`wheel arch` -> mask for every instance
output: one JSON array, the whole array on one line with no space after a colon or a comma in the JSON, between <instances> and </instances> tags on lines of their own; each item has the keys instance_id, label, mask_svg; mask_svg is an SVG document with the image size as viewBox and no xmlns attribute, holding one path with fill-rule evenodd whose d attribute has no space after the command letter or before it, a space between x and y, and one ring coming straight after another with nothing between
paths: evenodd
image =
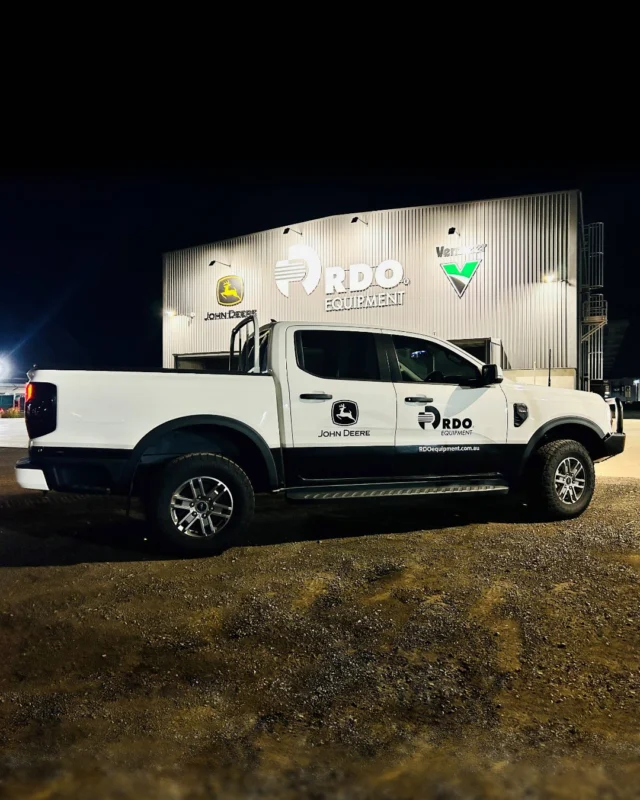
<instances>
[{"instance_id":1,"label":"wheel arch","mask_svg":"<svg viewBox=\"0 0 640 800\"><path fill-rule=\"evenodd\" d=\"M273 489L281 485L282 471L281 466L264 439L255 429L240 421L219 415L191 415L165 422L148 432L134 447L126 469L125 480L130 490L134 489L143 474L177 457L191 452L208 451L221 453L236 461L247 473L256 487L256 491Z\"/></svg>"},{"instance_id":2,"label":"wheel arch","mask_svg":"<svg viewBox=\"0 0 640 800\"><path fill-rule=\"evenodd\" d=\"M531 437L525 449L520 466L520 476L524 473L532 455L543 445L551 441L562 439L571 439L579 442L584 445L592 459L596 461L606 455L603 442L606 437L599 426L591 420L587 418L572 416L567 416L554 419L549 421L538 428Z\"/></svg>"}]
</instances>

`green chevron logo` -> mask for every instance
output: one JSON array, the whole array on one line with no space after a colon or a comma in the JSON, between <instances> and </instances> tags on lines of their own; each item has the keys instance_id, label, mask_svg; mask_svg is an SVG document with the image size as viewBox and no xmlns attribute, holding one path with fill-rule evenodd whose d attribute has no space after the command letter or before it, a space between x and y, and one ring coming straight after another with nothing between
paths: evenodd
<instances>
[{"instance_id":1,"label":"green chevron logo","mask_svg":"<svg viewBox=\"0 0 640 800\"><path fill-rule=\"evenodd\" d=\"M467 261L461 270L456 263L441 263L442 268L460 298L463 296L473 276L482 262L482 259L475 261Z\"/></svg>"}]
</instances>

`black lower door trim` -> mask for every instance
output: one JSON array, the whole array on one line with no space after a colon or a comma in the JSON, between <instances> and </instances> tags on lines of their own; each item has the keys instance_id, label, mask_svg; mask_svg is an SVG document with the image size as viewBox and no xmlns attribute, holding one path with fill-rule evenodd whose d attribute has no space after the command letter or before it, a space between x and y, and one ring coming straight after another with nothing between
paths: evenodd
<instances>
[{"instance_id":1,"label":"black lower door trim","mask_svg":"<svg viewBox=\"0 0 640 800\"><path fill-rule=\"evenodd\" d=\"M283 449L283 458L287 484L314 483L324 483L336 481L363 481L392 479L400 477L395 470L395 446L359 446L347 444L334 447L296 447Z\"/></svg>"},{"instance_id":2,"label":"black lower door trim","mask_svg":"<svg viewBox=\"0 0 640 800\"><path fill-rule=\"evenodd\" d=\"M397 447L375 446L353 446L348 444L332 447L296 447L283 449L286 484L299 485L331 483L412 480L424 480L447 476L451 479L457 479L461 476L498 474L511 478L518 474L525 448L522 444L469 443L462 441L444 445L431 443Z\"/></svg>"}]
</instances>

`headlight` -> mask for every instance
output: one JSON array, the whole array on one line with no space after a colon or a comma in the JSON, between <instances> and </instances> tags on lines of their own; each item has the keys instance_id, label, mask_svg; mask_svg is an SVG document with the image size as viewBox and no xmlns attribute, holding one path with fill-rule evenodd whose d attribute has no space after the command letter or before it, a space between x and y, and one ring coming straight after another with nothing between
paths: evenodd
<instances>
[{"instance_id":1,"label":"headlight","mask_svg":"<svg viewBox=\"0 0 640 800\"><path fill-rule=\"evenodd\" d=\"M609 404L610 414L610 426L612 432L616 432L617 426L617 410L616 406L615 401Z\"/></svg>"},{"instance_id":2,"label":"headlight","mask_svg":"<svg viewBox=\"0 0 640 800\"><path fill-rule=\"evenodd\" d=\"M611 433L621 433L623 430L623 409L622 402L616 398L610 398L605 402L608 402L609 408Z\"/></svg>"}]
</instances>

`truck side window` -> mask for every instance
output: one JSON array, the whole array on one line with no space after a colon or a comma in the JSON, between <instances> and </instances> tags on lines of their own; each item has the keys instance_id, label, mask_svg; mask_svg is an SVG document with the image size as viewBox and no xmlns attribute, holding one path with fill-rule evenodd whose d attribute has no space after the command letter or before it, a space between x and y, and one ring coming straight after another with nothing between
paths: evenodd
<instances>
[{"instance_id":1,"label":"truck side window","mask_svg":"<svg viewBox=\"0 0 640 800\"><path fill-rule=\"evenodd\" d=\"M332 330L303 330L296 332L295 337L297 363L302 370L318 377L332 379L380 381L380 372L377 355L375 338L373 333Z\"/></svg>"},{"instance_id":2,"label":"truck side window","mask_svg":"<svg viewBox=\"0 0 640 800\"><path fill-rule=\"evenodd\" d=\"M392 336L398 360L402 381L407 382L426 382L465 385L471 385L480 379L480 373L476 366L455 352L437 343L406 336Z\"/></svg>"}]
</instances>

